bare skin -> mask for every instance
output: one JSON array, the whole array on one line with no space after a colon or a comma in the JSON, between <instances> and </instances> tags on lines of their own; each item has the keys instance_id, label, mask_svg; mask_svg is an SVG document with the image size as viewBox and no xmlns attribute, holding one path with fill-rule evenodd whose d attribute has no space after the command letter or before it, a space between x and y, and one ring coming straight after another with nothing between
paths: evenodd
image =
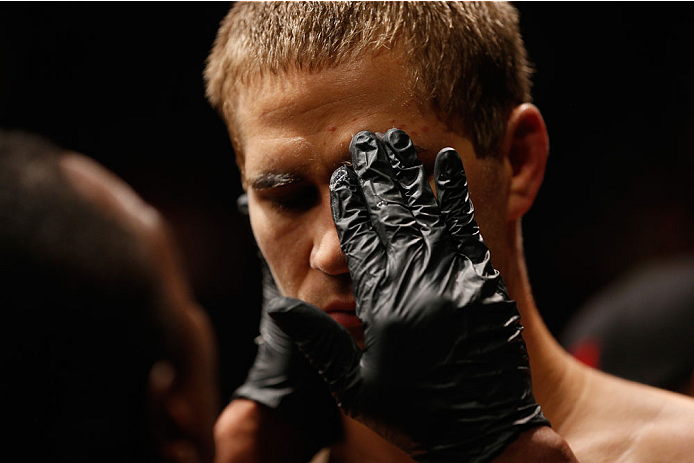
<instances>
[{"instance_id":1,"label":"bare skin","mask_svg":"<svg viewBox=\"0 0 694 463\"><path fill-rule=\"evenodd\" d=\"M552 338L538 313L529 284L523 255L520 220L534 201L543 178L548 152L548 135L538 108L528 104L517 107L509 116L505 137L497 157L478 159L468 139L442 123L431 109L414 98L398 55L383 55L316 73L292 71L255 80L239 94L236 117L244 185L248 193L251 222L256 239L269 264L279 288L285 295L303 299L330 313L331 304L354 305L349 276L330 213L328 182L333 169L350 157L347 148L352 136L363 129L382 133L395 126L408 132L417 146L420 158L430 173L436 152L449 145L457 150L464 163L480 229L490 249L494 266L502 273L512 298L518 302L531 363L535 396L554 427L526 433L506 449L497 461L573 461L567 442L580 461L683 461L694 453L694 401L680 396L619 380L579 365ZM230 403L215 427L215 437L218 449L236 448L237 453L220 450L220 455L242 455L243 461L255 461L254 454L244 442L254 442L262 426L257 405L241 400ZM330 461L410 461L403 453L360 424L344 417L345 440L331 449ZM350 318L333 316L339 323L350 324ZM359 330L352 328L353 335L359 340ZM217 459L221 463L234 459Z\"/></svg>"}]
</instances>

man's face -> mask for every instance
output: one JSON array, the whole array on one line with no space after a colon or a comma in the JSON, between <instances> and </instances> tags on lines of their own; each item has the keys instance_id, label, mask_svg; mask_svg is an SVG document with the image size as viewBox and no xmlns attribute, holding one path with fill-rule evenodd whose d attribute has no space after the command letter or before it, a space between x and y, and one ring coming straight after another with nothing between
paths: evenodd
<instances>
[{"instance_id":1,"label":"man's face","mask_svg":"<svg viewBox=\"0 0 694 463\"><path fill-rule=\"evenodd\" d=\"M362 130L384 133L393 126L405 130L412 138L427 172L431 175L436 154L444 147L453 146L463 159L474 201L475 186L485 175L468 139L452 131L429 109L418 103L409 87L407 75L401 62L392 55L385 55L314 73L292 71L288 74L266 75L243 90L239 96L236 115L236 129L244 157L243 176L248 195L251 224L257 242L271 269L279 288L284 295L305 300L327 312L360 339L360 325L354 313L355 304L347 266L331 215L328 183L332 172L342 163L350 159L348 148L352 136ZM476 201L477 211L484 207ZM478 222L485 222L478 212Z\"/></svg>"}]
</instances>

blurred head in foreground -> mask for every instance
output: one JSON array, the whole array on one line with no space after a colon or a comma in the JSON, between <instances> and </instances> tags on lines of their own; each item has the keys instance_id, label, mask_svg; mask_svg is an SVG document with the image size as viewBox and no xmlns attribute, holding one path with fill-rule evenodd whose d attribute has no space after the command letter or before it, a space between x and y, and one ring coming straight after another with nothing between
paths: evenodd
<instances>
[{"instance_id":1,"label":"blurred head in foreground","mask_svg":"<svg viewBox=\"0 0 694 463\"><path fill-rule=\"evenodd\" d=\"M8 410L13 430L9 442L30 460L45 454L58 461L212 461L212 428L217 411L216 357L209 320L194 300L178 260L172 238L162 217L119 178L86 156L63 150L44 140L28 134L0 131L0 306L4 312L5 332L2 337L4 410Z\"/></svg>"}]
</instances>

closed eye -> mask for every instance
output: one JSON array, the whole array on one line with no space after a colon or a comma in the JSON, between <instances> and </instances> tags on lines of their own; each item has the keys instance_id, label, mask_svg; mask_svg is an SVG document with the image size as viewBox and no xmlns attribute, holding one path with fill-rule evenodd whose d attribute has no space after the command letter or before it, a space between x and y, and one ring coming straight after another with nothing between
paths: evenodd
<instances>
[{"instance_id":1,"label":"closed eye","mask_svg":"<svg viewBox=\"0 0 694 463\"><path fill-rule=\"evenodd\" d=\"M301 183L293 183L287 185L264 189L258 191L258 196L261 201L267 204L276 211L283 213L299 213L304 212L310 209L317 203L319 195L317 190L314 186Z\"/></svg>"}]
</instances>

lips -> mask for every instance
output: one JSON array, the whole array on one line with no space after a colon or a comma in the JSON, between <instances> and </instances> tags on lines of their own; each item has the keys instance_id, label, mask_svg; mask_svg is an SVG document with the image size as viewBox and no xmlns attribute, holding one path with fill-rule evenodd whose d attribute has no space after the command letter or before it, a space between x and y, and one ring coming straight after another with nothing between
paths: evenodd
<instances>
[{"instance_id":1,"label":"lips","mask_svg":"<svg viewBox=\"0 0 694 463\"><path fill-rule=\"evenodd\" d=\"M328 315L345 328L353 328L361 326L361 322L356 315L356 304L353 302L337 302L332 302L327 305L323 309Z\"/></svg>"},{"instance_id":2,"label":"lips","mask_svg":"<svg viewBox=\"0 0 694 463\"><path fill-rule=\"evenodd\" d=\"M352 328L356 327L361 326L361 321L357 317L355 313L353 312L331 311L333 312L328 312L328 315L341 325L346 328Z\"/></svg>"},{"instance_id":3,"label":"lips","mask_svg":"<svg viewBox=\"0 0 694 463\"><path fill-rule=\"evenodd\" d=\"M346 329L354 340L359 348L364 349L364 330L361 322L356 315L356 303L353 301L333 301L325 306L322 310L328 314L334 320Z\"/></svg>"}]
</instances>

